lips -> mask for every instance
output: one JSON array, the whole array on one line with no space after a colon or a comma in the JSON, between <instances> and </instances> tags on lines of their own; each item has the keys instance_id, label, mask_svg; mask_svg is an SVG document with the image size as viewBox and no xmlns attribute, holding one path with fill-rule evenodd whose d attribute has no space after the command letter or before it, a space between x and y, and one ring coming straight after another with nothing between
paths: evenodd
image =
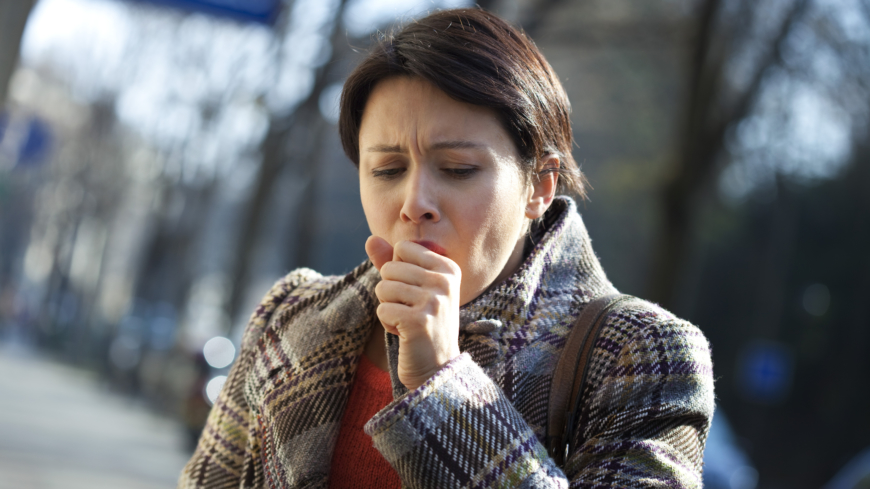
<instances>
[{"instance_id":1,"label":"lips","mask_svg":"<svg viewBox=\"0 0 870 489\"><path fill-rule=\"evenodd\" d=\"M447 251L442 247L435 243L428 241L417 241L413 241L413 242L425 247L431 251L442 256L447 256Z\"/></svg>"}]
</instances>

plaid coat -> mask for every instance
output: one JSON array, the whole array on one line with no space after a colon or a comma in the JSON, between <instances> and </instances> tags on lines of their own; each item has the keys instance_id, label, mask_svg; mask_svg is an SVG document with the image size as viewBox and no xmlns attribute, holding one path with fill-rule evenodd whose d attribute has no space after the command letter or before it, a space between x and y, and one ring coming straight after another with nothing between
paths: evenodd
<instances>
[{"instance_id":1,"label":"plaid coat","mask_svg":"<svg viewBox=\"0 0 870 489\"><path fill-rule=\"evenodd\" d=\"M395 400L367 422L365 430L408 488L571 487L702 487L702 454L714 407L712 369L708 342L697 328L653 304L638 301L609 315L592 354L573 451L562 468L555 465L543 446L551 377L570 328L591 298L614 292L591 248L587 233L571 199L557 199L546 215L532 252L513 276L460 309L460 355L417 389L408 393L396 377L398 338L386 337ZM343 277L324 277L306 268L295 271L276 283L253 315L243 338L241 352L210 415L196 451L182 473L179 488L325 488L339 424L363 347L375 319L377 300L373 290L380 276L368 261Z\"/></svg>"}]
</instances>

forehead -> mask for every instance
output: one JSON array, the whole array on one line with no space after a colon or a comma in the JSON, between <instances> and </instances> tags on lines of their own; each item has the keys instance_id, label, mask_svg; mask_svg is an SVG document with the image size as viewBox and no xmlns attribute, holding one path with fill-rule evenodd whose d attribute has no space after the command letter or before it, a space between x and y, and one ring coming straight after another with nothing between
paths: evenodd
<instances>
[{"instance_id":1,"label":"forehead","mask_svg":"<svg viewBox=\"0 0 870 489\"><path fill-rule=\"evenodd\" d=\"M379 82L372 91L364 109L359 133L361 154L363 158L369 145L397 145L405 147L409 144L421 145L420 149L448 141L463 141L473 143L466 146L478 145L487 146L495 150L516 154L516 148L495 111L488 108L457 101L427 81L410 77L393 77Z\"/></svg>"}]
</instances>

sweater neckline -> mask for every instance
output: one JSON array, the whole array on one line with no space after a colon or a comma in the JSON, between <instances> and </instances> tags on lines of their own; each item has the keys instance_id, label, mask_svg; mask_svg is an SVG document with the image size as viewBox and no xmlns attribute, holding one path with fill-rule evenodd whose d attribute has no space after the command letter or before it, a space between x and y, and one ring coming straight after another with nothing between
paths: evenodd
<instances>
[{"instance_id":1,"label":"sweater neckline","mask_svg":"<svg viewBox=\"0 0 870 489\"><path fill-rule=\"evenodd\" d=\"M377 391L389 393L392 391L390 373L379 368L366 357L365 353L361 353L356 377L356 381L360 382L368 387Z\"/></svg>"}]
</instances>

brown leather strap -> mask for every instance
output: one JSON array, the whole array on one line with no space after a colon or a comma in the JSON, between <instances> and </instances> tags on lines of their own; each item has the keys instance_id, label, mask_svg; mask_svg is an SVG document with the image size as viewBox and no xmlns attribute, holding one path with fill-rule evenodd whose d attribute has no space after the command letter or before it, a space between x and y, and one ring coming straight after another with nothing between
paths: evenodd
<instances>
[{"instance_id":1,"label":"brown leather strap","mask_svg":"<svg viewBox=\"0 0 870 489\"><path fill-rule=\"evenodd\" d=\"M570 332L557 364L552 381L548 408L547 449L550 455L559 466L563 465L570 441L570 430L575 423L579 399L586 376L586 371L592 349L604 322L602 319L619 303L632 298L632 295L612 294L595 299L585 306Z\"/></svg>"}]
</instances>

